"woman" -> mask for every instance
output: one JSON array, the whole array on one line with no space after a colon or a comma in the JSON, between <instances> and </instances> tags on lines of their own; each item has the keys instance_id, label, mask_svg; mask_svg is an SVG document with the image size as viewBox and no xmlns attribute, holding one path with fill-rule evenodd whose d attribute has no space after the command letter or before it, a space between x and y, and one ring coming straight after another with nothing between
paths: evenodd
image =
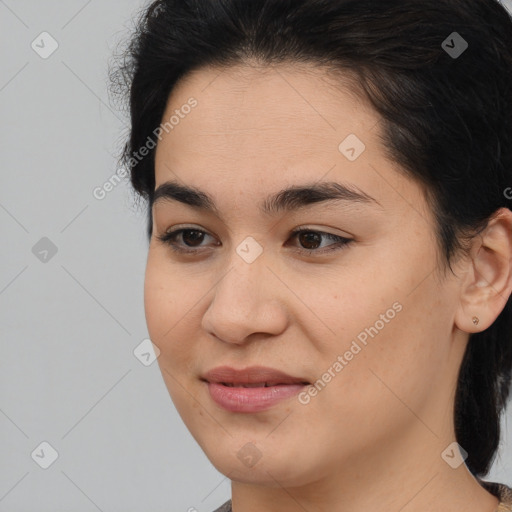
<instances>
[{"instance_id":1,"label":"woman","mask_svg":"<svg viewBox=\"0 0 512 512\"><path fill-rule=\"evenodd\" d=\"M145 306L149 335L159 351L158 360L166 386L181 417L213 465L232 480L232 498L217 511L458 511L487 512L512 510L512 490L504 484L484 481L496 454L500 438L500 419L509 395L512 367L512 86L512 20L502 5L492 0L155 0L144 12L113 82L129 92L132 128L121 160L130 168L133 187L148 203L149 248L145 286Z\"/></svg>"}]
</instances>

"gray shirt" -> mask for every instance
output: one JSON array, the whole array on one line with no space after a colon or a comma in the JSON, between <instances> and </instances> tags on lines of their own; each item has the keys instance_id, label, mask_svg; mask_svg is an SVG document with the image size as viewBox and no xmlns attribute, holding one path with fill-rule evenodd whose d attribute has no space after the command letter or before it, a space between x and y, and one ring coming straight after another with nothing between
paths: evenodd
<instances>
[{"instance_id":1,"label":"gray shirt","mask_svg":"<svg viewBox=\"0 0 512 512\"><path fill-rule=\"evenodd\" d=\"M495 512L512 512L512 488L509 487L503 484L483 481L479 479L479 481L483 486L487 490L497 497L500 501L499 505ZM223 504L220 508L217 509L213 512L232 512L231 499Z\"/></svg>"},{"instance_id":2,"label":"gray shirt","mask_svg":"<svg viewBox=\"0 0 512 512\"><path fill-rule=\"evenodd\" d=\"M230 499L229 501L225 502L222 506L214 511L215 512L232 512L231 501Z\"/></svg>"}]
</instances>

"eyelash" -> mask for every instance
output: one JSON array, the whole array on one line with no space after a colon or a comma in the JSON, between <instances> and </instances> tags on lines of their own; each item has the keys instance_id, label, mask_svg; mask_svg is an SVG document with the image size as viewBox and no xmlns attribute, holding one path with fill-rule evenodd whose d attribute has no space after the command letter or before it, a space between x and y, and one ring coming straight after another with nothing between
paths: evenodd
<instances>
[{"instance_id":1,"label":"eyelash","mask_svg":"<svg viewBox=\"0 0 512 512\"><path fill-rule=\"evenodd\" d=\"M331 240L337 242L336 244L331 244L330 248L321 250L317 249L296 249L297 252L308 255L329 253L335 251L343 249L353 241L353 239L347 239L347 238L317 230L307 229L301 227L291 232L291 238L303 233L312 233L322 235ZM209 235L204 231L193 228L180 228L173 231L169 231L156 237L160 242L169 246L174 252L182 254L198 254L202 249L184 249L178 246L175 240L177 236L186 231L192 231Z\"/></svg>"}]
</instances>

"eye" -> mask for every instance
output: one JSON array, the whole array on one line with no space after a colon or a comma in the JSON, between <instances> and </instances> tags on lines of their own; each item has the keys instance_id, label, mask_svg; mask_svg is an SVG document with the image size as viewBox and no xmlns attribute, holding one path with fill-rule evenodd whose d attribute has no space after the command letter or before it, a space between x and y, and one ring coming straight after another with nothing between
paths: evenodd
<instances>
[{"instance_id":1,"label":"eye","mask_svg":"<svg viewBox=\"0 0 512 512\"><path fill-rule=\"evenodd\" d=\"M308 254L312 254L316 253L321 254L328 252L339 250L350 244L353 240L330 233L299 227L291 233L291 238L298 237L298 239L301 244L306 246L304 249L299 247L298 252L302 252ZM322 250L318 250L318 248L312 248L311 246L321 245L322 238L333 241L334 242Z\"/></svg>"},{"instance_id":2,"label":"eye","mask_svg":"<svg viewBox=\"0 0 512 512\"><path fill-rule=\"evenodd\" d=\"M306 246L305 248L297 248L296 252L303 253L308 255L321 254L342 249L354 240L336 235L316 230L307 229L302 227L292 231L290 239L297 238L300 243ZM161 242L169 246L174 252L184 254L198 254L203 246L200 245L206 236L212 236L202 230L191 228L180 228L175 230L170 230L163 234L155 237ZM317 246L322 244L322 239L335 242L320 250L316 247L311 246ZM181 238L181 242L176 239Z\"/></svg>"},{"instance_id":3,"label":"eye","mask_svg":"<svg viewBox=\"0 0 512 512\"><path fill-rule=\"evenodd\" d=\"M161 242L169 246L174 251L178 253L192 254L200 252L194 248L203 240L205 235L210 236L204 231L192 228L182 228L168 231L162 235L157 236L157 239ZM182 241L185 241L185 248L179 245L176 241L180 234ZM191 245L187 245L190 241Z\"/></svg>"}]
</instances>

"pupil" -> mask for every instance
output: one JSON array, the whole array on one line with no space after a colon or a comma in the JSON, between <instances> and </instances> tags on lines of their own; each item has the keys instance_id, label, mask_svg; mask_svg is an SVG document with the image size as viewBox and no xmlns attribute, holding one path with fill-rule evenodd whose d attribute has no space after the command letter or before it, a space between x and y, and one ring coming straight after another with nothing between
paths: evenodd
<instances>
[{"instance_id":1,"label":"pupil","mask_svg":"<svg viewBox=\"0 0 512 512\"><path fill-rule=\"evenodd\" d=\"M200 243L204 234L196 230L187 230L182 233L182 235L184 240L187 245L191 245L194 246L194 244L188 244L188 242L184 239L188 238L192 238L193 242L195 238L195 241ZM191 233L193 233L197 236L187 237L188 236L186 235Z\"/></svg>"},{"instance_id":2,"label":"pupil","mask_svg":"<svg viewBox=\"0 0 512 512\"><path fill-rule=\"evenodd\" d=\"M303 233L299 236L301 244L305 246L306 249L312 249L317 247L312 247L308 246L308 244L313 243L313 245L316 245L321 242L319 242L320 237L317 233L305 232L307 233Z\"/></svg>"}]
</instances>

